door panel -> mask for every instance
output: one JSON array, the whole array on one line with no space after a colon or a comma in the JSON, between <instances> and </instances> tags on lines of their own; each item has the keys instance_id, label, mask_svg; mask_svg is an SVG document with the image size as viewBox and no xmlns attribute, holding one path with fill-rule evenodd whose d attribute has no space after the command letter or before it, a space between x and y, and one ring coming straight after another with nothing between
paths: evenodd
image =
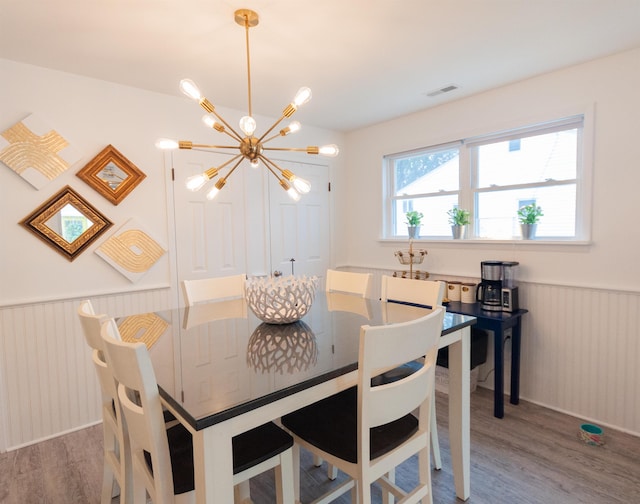
<instances>
[{"instance_id":1,"label":"door panel","mask_svg":"<svg viewBox=\"0 0 640 504\"><path fill-rule=\"evenodd\" d=\"M302 196L299 202L294 202L280 186L274 177L270 177L270 217L272 270L278 270L287 275L292 273L292 258L294 258L293 267L295 275L316 275L323 278L330 262L328 167L323 165L314 165L306 163L293 163L278 160L280 166L311 182L311 192Z\"/></svg>"}]
</instances>

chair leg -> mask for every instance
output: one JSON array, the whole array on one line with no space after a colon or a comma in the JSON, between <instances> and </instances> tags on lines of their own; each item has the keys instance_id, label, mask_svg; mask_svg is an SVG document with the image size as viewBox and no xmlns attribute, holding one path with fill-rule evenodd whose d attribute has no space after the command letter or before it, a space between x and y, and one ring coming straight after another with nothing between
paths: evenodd
<instances>
[{"instance_id":1,"label":"chair leg","mask_svg":"<svg viewBox=\"0 0 640 504\"><path fill-rule=\"evenodd\" d=\"M431 405L430 420L431 442L432 449L433 455L433 465L436 470L441 470L442 466L439 444L437 428L436 411L435 392L432 397Z\"/></svg>"},{"instance_id":2,"label":"chair leg","mask_svg":"<svg viewBox=\"0 0 640 504\"><path fill-rule=\"evenodd\" d=\"M394 504L395 500L395 496L390 492L386 492L382 487L382 504ZM395 467L386 474L387 478L391 483L395 483Z\"/></svg>"},{"instance_id":3,"label":"chair leg","mask_svg":"<svg viewBox=\"0 0 640 504\"><path fill-rule=\"evenodd\" d=\"M296 499L294 487L294 473L293 450L289 449L284 452L280 455L280 464L275 467L275 474L276 498L278 504L292 504L297 501Z\"/></svg>"},{"instance_id":4,"label":"chair leg","mask_svg":"<svg viewBox=\"0 0 640 504\"><path fill-rule=\"evenodd\" d=\"M292 470L293 478L294 498L295 498L294 502L299 503L300 501L300 446L294 442L292 449Z\"/></svg>"},{"instance_id":5,"label":"chair leg","mask_svg":"<svg viewBox=\"0 0 640 504\"><path fill-rule=\"evenodd\" d=\"M234 504L251 504L250 491L250 480L245 480L234 486Z\"/></svg>"}]
</instances>

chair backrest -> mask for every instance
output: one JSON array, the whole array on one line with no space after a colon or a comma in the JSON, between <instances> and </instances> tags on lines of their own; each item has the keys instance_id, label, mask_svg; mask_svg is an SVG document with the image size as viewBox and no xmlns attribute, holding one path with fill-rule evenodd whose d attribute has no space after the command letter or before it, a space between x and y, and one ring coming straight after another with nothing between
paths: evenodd
<instances>
[{"instance_id":1,"label":"chair backrest","mask_svg":"<svg viewBox=\"0 0 640 504\"><path fill-rule=\"evenodd\" d=\"M326 292L346 292L360 295L362 297L369 297L372 280L372 274L348 272L333 270L329 269L326 273L326 284L325 288Z\"/></svg>"},{"instance_id":2,"label":"chair backrest","mask_svg":"<svg viewBox=\"0 0 640 504\"><path fill-rule=\"evenodd\" d=\"M235 298L245 298L245 287L246 275L242 274L230 276L210 278L194 280L183 280L183 286L186 304L190 306L200 302L226 298L230 299Z\"/></svg>"},{"instance_id":3,"label":"chair backrest","mask_svg":"<svg viewBox=\"0 0 640 504\"><path fill-rule=\"evenodd\" d=\"M104 346L101 334L101 325L107 318L105 314L96 315L93 308L92 304L88 299L80 303L78 310L78 314L86 341L93 350L92 357L103 395L103 406L109 410L113 410L113 401L117 402L117 389L110 369L108 368L104 354ZM114 412L117 418L117 411L113 411Z\"/></svg>"},{"instance_id":4,"label":"chair backrest","mask_svg":"<svg viewBox=\"0 0 640 504\"><path fill-rule=\"evenodd\" d=\"M381 301L397 301L411 303L434 308L442 305L445 289L445 283L438 281L407 279L385 275L381 280Z\"/></svg>"},{"instance_id":5,"label":"chair backrest","mask_svg":"<svg viewBox=\"0 0 640 504\"><path fill-rule=\"evenodd\" d=\"M107 362L117 383L119 401L125 417L128 429L134 478L144 482L147 491L155 504L162 504L173 502L174 491L170 457L167 436L159 393L154 371L146 345L140 342L130 343L119 341L117 327L113 319L108 319L102 326L101 330ZM145 451L150 455L153 473L149 468L145 458Z\"/></svg>"},{"instance_id":6,"label":"chair backrest","mask_svg":"<svg viewBox=\"0 0 640 504\"><path fill-rule=\"evenodd\" d=\"M427 432L431 397L434 393L435 365L439 338L442 330L442 324L445 311L443 307L439 307L423 317L406 322L387 325L373 326L366 325L361 327L358 369L358 432L360 437L359 444L362 448L359 460L370 460L369 443L370 429L396 420L419 408L419 430ZM424 365L415 372L392 383L372 386L371 380L383 370L395 368L399 365L424 357Z\"/></svg>"},{"instance_id":7,"label":"chair backrest","mask_svg":"<svg viewBox=\"0 0 640 504\"><path fill-rule=\"evenodd\" d=\"M80 303L77 311L85 339L90 348L97 350L103 350L103 345L100 333L101 323L107 316L103 314L95 314L95 311L90 300L85 300Z\"/></svg>"}]
</instances>

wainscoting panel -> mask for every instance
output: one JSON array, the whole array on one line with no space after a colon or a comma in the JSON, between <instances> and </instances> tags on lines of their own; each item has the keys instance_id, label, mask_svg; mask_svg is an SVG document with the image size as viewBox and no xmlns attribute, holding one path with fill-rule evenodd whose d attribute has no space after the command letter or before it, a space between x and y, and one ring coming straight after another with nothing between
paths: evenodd
<instances>
[{"instance_id":1,"label":"wainscoting panel","mask_svg":"<svg viewBox=\"0 0 640 504\"><path fill-rule=\"evenodd\" d=\"M640 321L640 293L615 291L530 283L520 283L521 306L529 310L523 319L521 363L521 398L605 426L640 435ZM341 269L374 274L373 292L380 292L380 276L393 273L388 270L346 267ZM447 280L475 281L479 279L448 276ZM493 375L489 374L485 385L492 388ZM505 393L509 393L508 371L505 376ZM434 274L431 279L444 279ZM511 406L506 402L506 415Z\"/></svg>"},{"instance_id":2,"label":"wainscoting panel","mask_svg":"<svg viewBox=\"0 0 640 504\"><path fill-rule=\"evenodd\" d=\"M101 420L100 403L100 391L88 348L81 330L77 314L78 304L83 298L4 307L0 309L0 370L5 391L0 395L5 401L0 424L4 426L4 444L7 449L12 449L83 427ZM170 289L158 289L132 293L91 297L96 312L120 316L163 309L170 305Z\"/></svg>"}]
</instances>

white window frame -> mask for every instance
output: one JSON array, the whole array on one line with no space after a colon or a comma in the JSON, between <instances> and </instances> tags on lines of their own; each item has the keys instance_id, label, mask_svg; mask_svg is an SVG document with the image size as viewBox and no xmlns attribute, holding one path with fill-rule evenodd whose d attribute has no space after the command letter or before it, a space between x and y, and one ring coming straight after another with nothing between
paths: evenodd
<instances>
[{"instance_id":1,"label":"white window frame","mask_svg":"<svg viewBox=\"0 0 640 504\"><path fill-rule=\"evenodd\" d=\"M579 126L578 151L576 178L576 224L574 237L561 237L542 240L526 240L528 244L560 243L575 244L590 243L592 212L591 208L593 148L593 107L584 107L577 113L564 115L559 119L555 119L530 122L525 126L515 127L459 140L384 156L383 182L384 200L383 223L383 239L396 240L406 240L405 236L393 235L394 220L394 202L402 197L393 196L394 161L399 158L460 146L460 156L459 191L447 191L430 194L444 195L458 193L458 205L463 208L472 209L472 221L465 240L455 240L455 243L482 242L496 243L501 242L511 243L522 242L519 238L503 239L479 238L475 236L476 194L487 191L477 187L477 166L472 158L477 152L475 147L497 141L504 141L525 136L529 133L542 134L569 127L573 125ZM425 241L453 241L451 237L420 237ZM532 185L544 187L544 183L537 183ZM412 195L416 198L428 195Z\"/></svg>"}]
</instances>

